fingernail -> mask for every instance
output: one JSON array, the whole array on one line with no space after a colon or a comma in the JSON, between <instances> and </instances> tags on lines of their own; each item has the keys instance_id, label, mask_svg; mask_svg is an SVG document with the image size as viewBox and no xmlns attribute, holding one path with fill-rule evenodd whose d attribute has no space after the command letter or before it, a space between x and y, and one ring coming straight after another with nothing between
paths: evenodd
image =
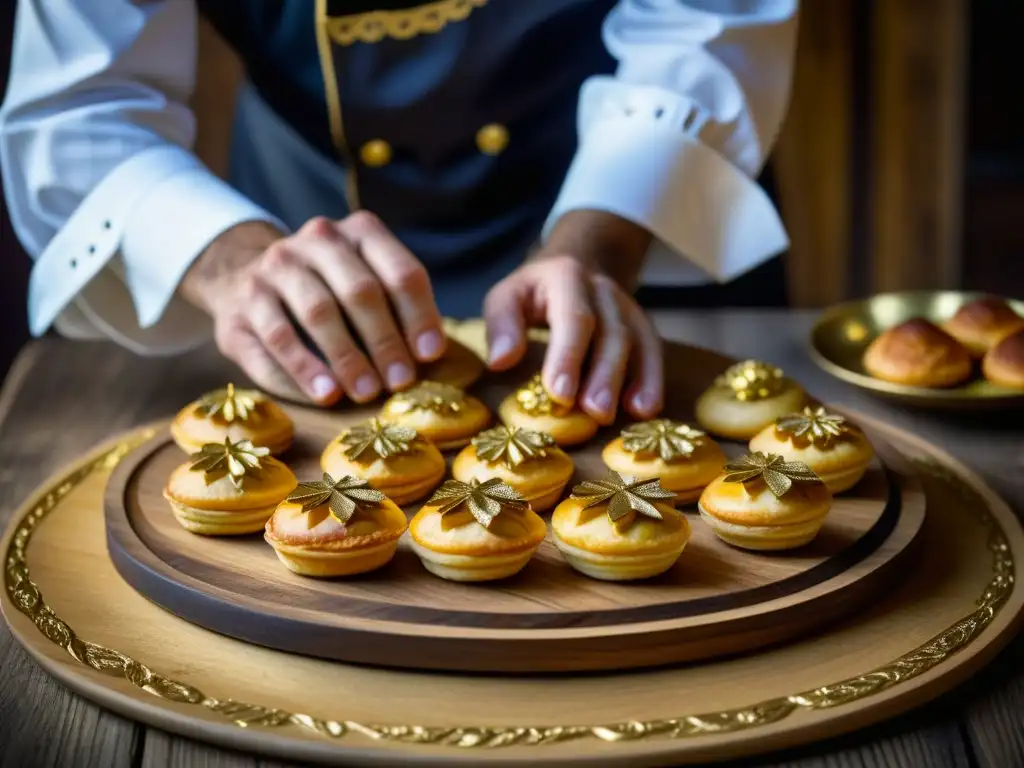
<instances>
[{"instance_id":1,"label":"fingernail","mask_svg":"<svg viewBox=\"0 0 1024 768\"><path fill-rule=\"evenodd\" d=\"M369 374L364 374L357 379L354 385L353 395L362 400L367 400L375 396L379 391L379 384L376 376Z\"/></svg>"},{"instance_id":2,"label":"fingernail","mask_svg":"<svg viewBox=\"0 0 1024 768\"><path fill-rule=\"evenodd\" d=\"M323 374L315 376L311 384L311 388L314 396L318 398L325 398L333 394L337 388L336 382L329 376Z\"/></svg>"},{"instance_id":3,"label":"fingernail","mask_svg":"<svg viewBox=\"0 0 1024 768\"><path fill-rule=\"evenodd\" d=\"M605 412L609 411L612 405L612 396L610 391L606 389L602 389L596 394L590 397L589 400L591 407L598 411Z\"/></svg>"},{"instance_id":4,"label":"fingernail","mask_svg":"<svg viewBox=\"0 0 1024 768\"><path fill-rule=\"evenodd\" d=\"M643 411L649 411L653 409L655 405L655 399L653 395L644 391L640 391L635 394L632 399L633 406L636 410Z\"/></svg>"},{"instance_id":5,"label":"fingernail","mask_svg":"<svg viewBox=\"0 0 1024 768\"><path fill-rule=\"evenodd\" d=\"M491 345L489 358L491 362L501 359L512 352L514 347L514 342L509 336L498 336Z\"/></svg>"},{"instance_id":6,"label":"fingernail","mask_svg":"<svg viewBox=\"0 0 1024 768\"><path fill-rule=\"evenodd\" d=\"M402 363L392 363L387 370L387 378L389 387L393 389L402 387L408 385L412 380L414 376L412 370L406 365Z\"/></svg>"},{"instance_id":7,"label":"fingernail","mask_svg":"<svg viewBox=\"0 0 1024 768\"><path fill-rule=\"evenodd\" d=\"M443 340L440 334L436 331L426 331L418 337L416 342L418 355L423 358L428 359L434 359L442 353L443 349Z\"/></svg>"},{"instance_id":8,"label":"fingernail","mask_svg":"<svg viewBox=\"0 0 1024 768\"><path fill-rule=\"evenodd\" d=\"M572 379L567 373L561 373L556 378L552 390L552 394L560 398L567 400L571 399L575 395L575 390Z\"/></svg>"}]
</instances>

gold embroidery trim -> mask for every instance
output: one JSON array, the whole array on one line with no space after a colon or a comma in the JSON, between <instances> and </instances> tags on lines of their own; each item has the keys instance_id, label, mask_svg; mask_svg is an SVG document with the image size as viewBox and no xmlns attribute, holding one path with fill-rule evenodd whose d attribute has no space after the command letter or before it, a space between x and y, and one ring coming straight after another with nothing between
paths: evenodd
<instances>
[{"instance_id":1,"label":"gold embroidery trim","mask_svg":"<svg viewBox=\"0 0 1024 768\"><path fill-rule=\"evenodd\" d=\"M5 588L14 606L29 618L44 636L91 670L118 677L163 700L199 706L221 715L240 728L298 726L334 740L355 733L371 739L409 744L470 748L494 748L510 746L539 746L592 738L607 742L638 741L653 738L675 739L744 731L779 722L797 711L830 709L879 694L931 670L973 642L995 618L1014 589L1014 556L1004 532L979 495L953 472L933 461L917 461L918 468L932 481L946 486L944 490L961 498L963 510L988 529L987 547L991 554L993 575L976 602L977 608L917 648L869 672L820 687L726 711L710 712L673 718L592 725L537 726L467 726L447 727L372 723L325 719L266 706L212 697L189 684L163 676L132 657L115 650L83 640L47 606L38 587L32 582L26 555L35 528L77 486L94 472L110 472L129 452L151 438L155 431L147 429L65 476L43 492L38 502L18 521L6 555Z\"/></svg>"},{"instance_id":2,"label":"gold embroidery trim","mask_svg":"<svg viewBox=\"0 0 1024 768\"><path fill-rule=\"evenodd\" d=\"M348 46L358 42L375 43L385 38L404 40L423 34L436 34L450 23L464 20L477 8L484 6L489 0L440 0L408 9L385 11L381 10L328 18L326 28L331 41L342 46Z\"/></svg>"},{"instance_id":3,"label":"gold embroidery trim","mask_svg":"<svg viewBox=\"0 0 1024 768\"><path fill-rule=\"evenodd\" d=\"M346 198L350 213L360 209L357 177L354 163L355 159L349 150L345 136L337 75L331 48L331 38L328 26L332 20L327 13L327 0L315 0L315 28L318 51L324 85L330 132L333 144L345 162L346 182Z\"/></svg>"}]
</instances>

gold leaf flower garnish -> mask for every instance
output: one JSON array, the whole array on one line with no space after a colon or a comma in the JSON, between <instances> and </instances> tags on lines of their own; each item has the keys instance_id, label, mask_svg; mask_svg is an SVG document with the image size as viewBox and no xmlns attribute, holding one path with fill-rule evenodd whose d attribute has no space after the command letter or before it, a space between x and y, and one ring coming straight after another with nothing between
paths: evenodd
<instances>
[{"instance_id":1,"label":"gold leaf flower garnish","mask_svg":"<svg viewBox=\"0 0 1024 768\"><path fill-rule=\"evenodd\" d=\"M263 394L255 390L237 389L232 383L228 383L226 387L206 394L200 400L198 409L201 414L208 417L218 417L229 423L237 421L244 422L258 418L258 411L260 404L264 402L265 398Z\"/></svg>"},{"instance_id":2,"label":"gold leaf flower garnish","mask_svg":"<svg viewBox=\"0 0 1024 768\"><path fill-rule=\"evenodd\" d=\"M223 444L219 443L204 444L199 451L190 456L190 470L195 471L202 471L207 486L227 475L236 489L241 489L245 478L250 477L256 479L260 478L261 459L270 453L268 448L254 446L250 440L242 440L234 442L226 438Z\"/></svg>"},{"instance_id":3,"label":"gold leaf flower garnish","mask_svg":"<svg viewBox=\"0 0 1024 768\"><path fill-rule=\"evenodd\" d=\"M357 510L385 501L387 497L378 490L371 488L366 480L350 476L346 476L336 480L329 474L324 472L321 481L299 483L296 489L287 497L287 501L301 504L302 512L309 513L307 519L308 527L313 528L329 516L333 517L339 522L345 525Z\"/></svg>"},{"instance_id":4,"label":"gold leaf flower garnish","mask_svg":"<svg viewBox=\"0 0 1024 768\"><path fill-rule=\"evenodd\" d=\"M368 452L385 459L394 456L411 452L411 445L419 435L414 429L381 421L377 419L372 419L365 424L356 426L343 433L339 440L344 447L344 455L351 459L358 459Z\"/></svg>"},{"instance_id":5,"label":"gold leaf flower garnish","mask_svg":"<svg viewBox=\"0 0 1024 768\"><path fill-rule=\"evenodd\" d=\"M405 413L417 410L430 411L441 414L458 413L463 407L465 403L465 393L457 387L448 384L431 381L423 381L408 390L392 395L390 409L395 413Z\"/></svg>"},{"instance_id":6,"label":"gold leaf flower garnish","mask_svg":"<svg viewBox=\"0 0 1024 768\"><path fill-rule=\"evenodd\" d=\"M516 491L495 477L481 483L474 478L469 484L453 479L448 480L434 492L427 504L438 508L439 513L443 516L463 508L470 513L475 520L485 527L489 527L495 518L505 510L524 511L529 509L528 502Z\"/></svg>"},{"instance_id":7,"label":"gold leaf flower garnish","mask_svg":"<svg viewBox=\"0 0 1024 768\"><path fill-rule=\"evenodd\" d=\"M668 419L656 419L649 421L631 425L622 430L621 434L624 449L628 452L637 455L656 455L662 460L667 462L690 457L699 445L704 442L705 433L686 424Z\"/></svg>"},{"instance_id":8,"label":"gold leaf flower garnish","mask_svg":"<svg viewBox=\"0 0 1024 768\"><path fill-rule=\"evenodd\" d=\"M543 382L542 375L538 373L519 388L516 392L516 397L520 410L529 415L563 415L571 410L553 401Z\"/></svg>"},{"instance_id":9,"label":"gold leaf flower garnish","mask_svg":"<svg viewBox=\"0 0 1024 768\"><path fill-rule=\"evenodd\" d=\"M761 477L773 494L779 499L788 492L795 482L822 482L818 475L802 462L788 462L780 455L754 452L726 464L724 481L734 483L746 483Z\"/></svg>"},{"instance_id":10,"label":"gold leaf flower garnish","mask_svg":"<svg viewBox=\"0 0 1024 768\"><path fill-rule=\"evenodd\" d=\"M584 481L573 488L570 498L587 499L584 510L607 503L607 515L612 522L617 522L633 512L661 521L664 517L654 504L660 501L665 501L676 498L674 493L661 487L659 478L640 480L611 471L602 481Z\"/></svg>"},{"instance_id":11,"label":"gold leaf flower garnish","mask_svg":"<svg viewBox=\"0 0 1024 768\"><path fill-rule=\"evenodd\" d=\"M820 448L826 448L832 443L833 439L841 436L849 431L849 426L845 418L837 414L828 413L824 407L820 406L816 408L805 407L801 413L790 414L779 418L775 426L778 432L793 438L803 438Z\"/></svg>"},{"instance_id":12,"label":"gold leaf flower garnish","mask_svg":"<svg viewBox=\"0 0 1024 768\"><path fill-rule=\"evenodd\" d=\"M515 468L529 458L543 457L547 455L547 448L554 446L555 442L551 435L543 432L506 426L500 426L482 432L472 439L472 444L478 457L492 463L502 461L507 468Z\"/></svg>"},{"instance_id":13,"label":"gold leaf flower garnish","mask_svg":"<svg viewBox=\"0 0 1024 768\"><path fill-rule=\"evenodd\" d=\"M715 379L715 387L731 390L734 398L741 401L755 401L765 399L779 394L786 388L787 383L783 370L758 360L747 360L729 367L725 372Z\"/></svg>"}]
</instances>

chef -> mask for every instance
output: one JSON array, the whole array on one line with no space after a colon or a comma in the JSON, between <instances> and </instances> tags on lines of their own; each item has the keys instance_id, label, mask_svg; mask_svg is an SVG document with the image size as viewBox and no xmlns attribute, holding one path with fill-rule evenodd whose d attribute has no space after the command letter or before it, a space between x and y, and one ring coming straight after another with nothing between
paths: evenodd
<instances>
[{"instance_id":1,"label":"chef","mask_svg":"<svg viewBox=\"0 0 1024 768\"><path fill-rule=\"evenodd\" d=\"M18 0L9 92L0 112L0 159L13 229L34 261L27 301L31 331L38 336L52 327L68 338L109 338L141 354L177 354L211 339L262 388L326 406L344 397L361 403L411 383L416 363L437 359L446 350L442 316L486 318L489 367L506 370L522 358L528 326L551 328L542 378L554 397L609 423L620 406L636 418L651 418L663 405L663 365L658 337L631 294L651 269L671 270L677 283L728 282L787 248L786 230L756 178L777 136L787 106L797 23L797 0L194 0ZM237 101L229 175L219 179L194 156L195 118L189 106L196 79L199 15L207 17L242 59L247 73Z\"/></svg>"}]
</instances>

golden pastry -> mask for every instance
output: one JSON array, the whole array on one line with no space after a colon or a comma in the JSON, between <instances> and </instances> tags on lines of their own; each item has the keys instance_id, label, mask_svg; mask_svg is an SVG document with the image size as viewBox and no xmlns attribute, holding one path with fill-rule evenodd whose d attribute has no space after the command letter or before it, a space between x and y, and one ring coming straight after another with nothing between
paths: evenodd
<instances>
[{"instance_id":1,"label":"golden pastry","mask_svg":"<svg viewBox=\"0 0 1024 768\"><path fill-rule=\"evenodd\" d=\"M445 353L437 360L431 363L423 364L418 367L418 379L432 381L446 384L466 390L480 378L486 366L476 353L460 342L449 336L447 340Z\"/></svg>"},{"instance_id":2,"label":"golden pastry","mask_svg":"<svg viewBox=\"0 0 1024 768\"><path fill-rule=\"evenodd\" d=\"M295 476L287 466L270 456L268 448L255 446L248 439L235 442L225 439L223 443L211 443L203 446L171 474L163 492L178 522L186 529L197 534L216 536L248 534L261 530L278 504L298 485Z\"/></svg>"},{"instance_id":3,"label":"golden pastry","mask_svg":"<svg viewBox=\"0 0 1024 768\"><path fill-rule=\"evenodd\" d=\"M1024 328L1024 318L1017 314L1005 300L992 296L987 296L965 304L943 325L943 329L962 344L975 358L982 358L988 350L1005 337Z\"/></svg>"},{"instance_id":4,"label":"golden pastry","mask_svg":"<svg viewBox=\"0 0 1024 768\"><path fill-rule=\"evenodd\" d=\"M929 388L942 388L956 385L968 379L972 373L972 361L966 347L933 323L923 318L913 318L881 333L866 349L863 358L864 369L873 377L897 384Z\"/></svg>"},{"instance_id":5,"label":"golden pastry","mask_svg":"<svg viewBox=\"0 0 1024 768\"><path fill-rule=\"evenodd\" d=\"M779 550L796 548L807 544L817 536L832 505L833 497L827 486L807 465L800 462L788 462L780 455L754 452L726 465L724 474L714 480L705 490L698 503L700 514L718 537L732 545L749 550Z\"/></svg>"},{"instance_id":6,"label":"golden pastry","mask_svg":"<svg viewBox=\"0 0 1024 768\"><path fill-rule=\"evenodd\" d=\"M1010 335L998 342L986 355L983 361L983 372L985 377L994 384L1016 389L1024 389L1024 329Z\"/></svg>"},{"instance_id":7,"label":"golden pastry","mask_svg":"<svg viewBox=\"0 0 1024 768\"><path fill-rule=\"evenodd\" d=\"M784 416L755 436L749 443L750 451L783 456L786 461L800 461L807 465L825 484L834 496L848 490L861 480L874 455L874 450L863 431L838 414L829 413L823 406L807 407L801 412Z\"/></svg>"},{"instance_id":8,"label":"golden pastry","mask_svg":"<svg viewBox=\"0 0 1024 768\"><path fill-rule=\"evenodd\" d=\"M516 391L505 398L499 406L499 415L506 424L544 433L551 435L557 444L564 447L583 443L595 435L599 425L591 416L578 408L562 406L553 400L543 384L541 375L537 374Z\"/></svg>"},{"instance_id":9,"label":"golden pastry","mask_svg":"<svg viewBox=\"0 0 1024 768\"><path fill-rule=\"evenodd\" d=\"M457 455L453 463L452 476L463 483L498 479L516 490L536 512L546 511L556 504L574 471L574 464L571 458L555 444L554 439L545 433L514 427L500 426L481 433L472 439L472 443Z\"/></svg>"},{"instance_id":10,"label":"golden pastry","mask_svg":"<svg viewBox=\"0 0 1024 768\"><path fill-rule=\"evenodd\" d=\"M233 441L248 440L257 446L269 448L272 454L279 455L290 447L294 431L293 422L281 408L261 392L236 388L230 382L225 388L209 393L182 409L173 420L170 429L173 439L180 448L190 454L201 449L203 445L222 442L226 439Z\"/></svg>"},{"instance_id":11,"label":"golden pastry","mask_svg":"<svg viewBox=\"0 0 1024 768\"><path fill-rule=\"evenodd\" d=\"M384 403L380 419L413 428L425 439L435 444L441 450L459 448L469 443L471 437L481 431L490 423L491 415L486 406L478 399L468 395L457 387L430 381L424 381L405 391L395 394Z\"/></svg>"},{"instance_id":12,"label":"golden pastry","mask_svg":"<svg viewBox=\"0 0 1024 768\"><path fill-rule=\"evenodd\" d=\"M710 433L727 439L748 440L780 416L799 410L807 400L805 391L779 368L760 361L747 360L729 367L698 399L695 406L697 423Z\"/></svg>"},{"instance_id":13,"label":"golden pastry","mask_svg":"<svg viewBox=\"0 0 1024 768\"><path fill-rule=\"evenodd\" d=\"M412 519L409 529L413 548L429 572L445 579L464 582L497 580L511 576L522 570L545 538L546 526L543 520L515 490L495 478L480 483L475 480L468 484L457 480L447 480Z\"/></svg>"},{"instance_id":14,"label":"golden pastry","mask_svg":"<svg viewBox=\"0 0 1024 768\"><path fill-rule=\"evenodd\" d=\"M666 419L656 419L651 421L634 424L627 427L602 450L602 458L606 466L613 471L639 479L659 479L662 487L676 493L675 504L687 504L696 502L705 486L721 473L726 457L719 445L703 432L683 423Z\"/></svg>"},{"instance_id":15,"label":"golden pastry","mask_svg":"<svg viewBox=\"0 0 1024 768\"><path fill-rule=\"evenodd\" d=\"M366 479L371 486L383 492L396 504L403 505L425 497L440 483L446 472L445 460L436 446L420 437L414 429L373 419L368 422L348 429L328 444L321 456L321 469L334 477L354 476Z\"/></svg>"},{"instance_id":16,"label":"golden pastry","mask_svg":"<svg viewBox=\"0 0 1024 768\"><path fill-rule=\"evenodd\" d=\"M336 480L328 473L324 473L322 481L302 483L280 504L266 523L264 537L287 568L300 575L316 577L335 577L364 573L382 567L393 558L400 538L408 526L406 514L381 492L372 488L364 479L347 476Z\"/></svg>"},{"instance_id":17,"label":"golden pastry","mask_svg":"<svg viewBox=\"0 0 1024 768\"><path fill-rule=\"evenodd\" d=\"M661 486L657 478L640 480L611 471L604 480L595 482L585 481L574 488L570 497L558 505L552 515L553 541L568 563L576 570L593 578L609 581L625 581L653 577L670 569L679 558L691 536L691 528L686 516L670 505L675 494Z\"/></svg>"}]
</instances>

